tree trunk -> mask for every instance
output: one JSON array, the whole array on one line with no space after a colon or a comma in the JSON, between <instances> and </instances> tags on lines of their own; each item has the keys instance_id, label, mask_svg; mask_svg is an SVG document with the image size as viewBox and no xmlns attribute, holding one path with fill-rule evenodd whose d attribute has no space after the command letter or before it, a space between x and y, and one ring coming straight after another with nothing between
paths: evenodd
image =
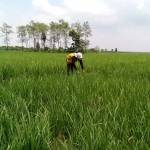
<instances>
[{"instance_id":1,"label":"tree trunk","mask_svg":"<svg viewBox=\"0 0 150 150\"><path fill-rule=\"evenodd\" d=\"M5 38L6 42L6 48L8 51L8 44L9 46L8 41L8 36L6 32L6 40Z\"/></svg>"},{"instance_id":2,"label":"tree trunk","mask_svg":"<svg viewBox=\"0 0 150 150\"><path fill-rule=\"evenodd\" d=\"M23 50L23 40L22 42L22 52Z\"/></svg>"},{"instance_id":3,"label":"tree trunk","mask_svg":"<svg viewBox=\"0 0 150 150\"><path fill-rule=\"evenodd\" d=\"M34 49L36 49L36 38L34 38Z\"/></svg>"},{"instance_id":4,"label":"tree trunk","mask_svg":"<svg viewBox=\"0 0 150 150\"><path fill-rule=\"evenodd\" d=\"M65 36L64 40L65 48L69 47L68 46L68 43L67 36Z\"/></svg>"},{"instance_id":5,"label":"tree trunk","mask_svg":"<svg viewBox=\"0 0 150 150\"><path fill-rule=\"evenodd\" d=\"M9 47L8 41L7 39L6 44L6 48L8 51L8 45Z\"/></svg>"}]
</instances>

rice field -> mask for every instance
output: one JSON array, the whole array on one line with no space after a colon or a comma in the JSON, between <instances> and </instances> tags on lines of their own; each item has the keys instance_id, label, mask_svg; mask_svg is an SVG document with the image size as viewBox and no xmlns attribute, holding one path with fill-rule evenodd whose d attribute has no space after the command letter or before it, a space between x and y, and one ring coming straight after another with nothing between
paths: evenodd
<instances>
[{"instance_id":1,"label":"rice field","mask_svg":"<svg viewBox=\"0 0 150 150\"><path fill-rule=\"evenodd\" d=\"M73 75L67 76L66 69L65 54L25 52L10 52L2 51L0 54L0 150L107 150L120 150L124 149L141 150L145 150L150 149L150 54L128 53L111 53L89 54L84 54L85 72L81 72L79 67L79 71Z\"/></svg>"}]
</instances>

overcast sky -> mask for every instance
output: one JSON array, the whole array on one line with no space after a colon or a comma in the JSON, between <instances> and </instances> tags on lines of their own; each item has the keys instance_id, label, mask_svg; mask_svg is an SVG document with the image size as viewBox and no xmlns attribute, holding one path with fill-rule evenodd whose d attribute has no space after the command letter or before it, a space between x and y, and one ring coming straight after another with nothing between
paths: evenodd
<instances>
[{"instance_id":1,"label":"overcast sky","mask_svg":"<svg viewBox=\"0 0 150 150\"><path fill-rule=\"evenodd\" d=\"M15 27L16 26L28 23L30 20L41 21L47 23L53 20L56 21L59 19L64 19L70 23L78 21L82 22L89 21L92 29L93 35L91 38L91 46L98 46L101 48L106 48L110 49L113 48L118 47L119 50L128 51L150 51L150 0L0 0L0 27L4 21L5 22Z\"/></svg>"}]
</instances>

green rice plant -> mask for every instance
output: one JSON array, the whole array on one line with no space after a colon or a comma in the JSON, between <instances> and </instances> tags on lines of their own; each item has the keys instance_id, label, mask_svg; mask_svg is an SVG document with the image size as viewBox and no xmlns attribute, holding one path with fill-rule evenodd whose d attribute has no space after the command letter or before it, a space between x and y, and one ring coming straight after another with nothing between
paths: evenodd
<instances>
[{"instance_id":1,"label":"green rice plant","mask_svg":"<svg viewBox=\"0 0 150 150\"><path fill-rule=\"evenodd\" d=\"M150 149L150 119L150 63L150 54L136 54L125 53L107 54L103 53L97 54L84 54L85 73L81 72L78 64L79 72L71 75L67 77L66 69L65 54L24 52L6 52L0 52L0 149L4 150L7 149L15 150L30 149L42 149L79 150L120 149Z\"/></svg>"}]
</instances>

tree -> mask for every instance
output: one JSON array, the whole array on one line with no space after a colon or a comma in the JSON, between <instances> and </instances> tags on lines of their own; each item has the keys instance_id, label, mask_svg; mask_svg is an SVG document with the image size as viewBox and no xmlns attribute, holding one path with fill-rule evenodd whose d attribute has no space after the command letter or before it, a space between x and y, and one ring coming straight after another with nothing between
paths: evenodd
<instances>
[{"instance_id":1,"label":"tree","mask_svg":"<svg viewBox=\"0 0 150 150\"><path fill-rule=\"evenodd\" d=\"M71 27L72 29L76 31L79 35L81 37L83 37L84 33L83 35L83 29L82 25L78 22L77 23L73 23Z\"/></svg>"},{"instance_id":2,"label":"tree","mask_svg":"<svg viewBox=\"0 0 150 150\"><path fill-rule=\"evenodd\" d=\"M59 20L59 22L61 26L61 33L63 40L64 44L64 48L67 48L68 46L69 32L70 29L69 24L70 23L66 22L62 19L63 20Z\"/></svg>"},{"instance_id":3,"label":"tree","mask_svg":"<svg viewBox=\"0 0 150 150\"><path fill-rule=\"evenodd\" d=\"M81 48L86 49L88 46L90 42L89 39L88 41L89 36L93 35L90 33L92 32L89 24L88 21L84 22L82 26L79 22L72 24L72 29L76 32L77 32L80 37L80 48L83 47Z\"/></svg>"},{"instance_id":4,"label":"tree","mask_svg":"<svg viewBox=\"0 0 150 150\"><path fill-rule=\"evenodd\" d=\"M46 34L48 30L48 26L46 24L37 22L33 24L33 28L35 29L35 42L37 43L38 42L39 43L41 39L41 44L43 47L44 48L45 48L46 36Z\"/></svg>"},{"instance_id":5,"label":"tree","mask_svg":"<svg viewBox=\"0 0 150 150\"><path fill-rule=\"evenodd\" d=\"M87 21L83 23L83 35L85 43L85 47L86 49L89 44L90 43L88 39L92 34L92 32L88 21Z\"/></svg>"},{"instance_id":6,"label":"tree","mask_svg":"<svg viewBox=\"0 0 150 150\"><path fill-rule=\"evenodd\" d=\"M31 21L30 22L27 26L26 24L28 35L30 40L33 39L33 46L35 50L36 46L36 33L35 24L33 20Z\"/></svg>"},{"instance_id":7,"label":"tree","mask_svg":"<svg viewBox=\"0 0 150 150\"><path fill-rule=\"evenodd\" d=\"M12 32L13 34L12 27L6 23L5 22L1 28L1 31L3 35L2 35L4 38L4 42L6 45L8 51L8 47L10 42L10 37L9 37Z\"/></svg>"},{"instance_id":8,"label":"tree","mask_svg":"<svg viewBox=\"0 0 150 150\"><path fill-rule=\"evenodd\" d=\"M43 23L36 22L35 24L34 22L36 39L38 43L41 39L41 44L43 48L44 49L45 49L46 37L47 32L49 27L47 27L49 26Z\"/></svg>"},{"instance_id":9,"label":"tree","mask_svg":"<svg viewBox=\"0 0 150 150\"><path fill-rule=\"evenodd\" d=\"M26 25L27 37L28 39L29 49L31 46L32 33L31 26L30 25Z\"/></svg>"},{"instance_id":10,"label":"tree","mask_svg":"<svg viewBox=\"0 0 150 150\"><path fill-rule=\"evenodd\" d=\"M27 40L27 30L26 26L18 26L17 29L17 36L20 40L20 41L22 44L22 50L24 45L23 45Z\"/></svg>"},{"instance_id":11,"label":"tree","mask_svg":"<svg viewBox=\"0 0 150 150\"><path fill-rule=\"evenodd\" d=\"M50 25L50 32L49 30L50 34L50 41L51 43L50 44L51 48L55 49L56 48L57 36L56 27L56 23L55 22L51 22Z\"/></svg>"},{"instance_id":12,"label":"tree","mask_svg":"<svg viewBox=\"0 0 150 150\"><path fill-rule=\"evenodd\" d=\"M42 31L41 40L43 44L44 50L45 50L46 37L46 35L44 31L43 33Z\"/></svg>"},{"instance_id":13,"label":"tree","mask_svg":"<svg viewBox=\"0 0 150 150\"><path fill-rule=\"evenodd\" d=\"M36 44L36 50L39 51L40 49L40 45L38 41Z\"/></svg>"},{"instance_id":14,"label":"tree","mask_svg":"<svg viewBox=\"0 0 150 150\"><path fill-rule=\"evenodd\" d=\"M72 30L69 32L69 36L73 39L71 40L75 43L72 44L73 47L71 47L75 50L80 50L81 48L81 43L80 34L74 30Z\"/></svg>"},{"instance_id":15,"label":"tree","mask_svg":"<svg viewBox=\"0 0 150 150\"><path fill-rule=\"evenodd\" d=\"M25 27L27 27L27 31L30 38L31 39L32 37L33 41L34 48L36 48L36 43L40 41L40 39L42 44L43 40L41 37L42 33L46 35L49 27L47 26L49 25L45 25L47 24L32 21ZM43 47L45 47L45 45L46 39L44 43L43 42Z\"/></svg>"},{"instance_id":16,"label":"tree","mask_svg":"<svg viewBox=\"0 0 150 150\"><path fill-rule=\"evenodd\" d=\"M60 23L55 23L56 31L55 29L56 32L56 36L57 48L60 48L61 46L61 39L62 27Z\"/></svg>"},{"instance_id":17,"label":"tree","mask_svg":"<svg viewBox=\"0 0 150 150\"><path fill-rule=\"evenodd\" d=\"M66 48L68 47L69 31L70 30L69 23L66 22L62 19L57 22L52 22L50 23L49 34L50 47L54 49L57 48L64 47L62 48Z\"/></svg>"}]
</instances>

